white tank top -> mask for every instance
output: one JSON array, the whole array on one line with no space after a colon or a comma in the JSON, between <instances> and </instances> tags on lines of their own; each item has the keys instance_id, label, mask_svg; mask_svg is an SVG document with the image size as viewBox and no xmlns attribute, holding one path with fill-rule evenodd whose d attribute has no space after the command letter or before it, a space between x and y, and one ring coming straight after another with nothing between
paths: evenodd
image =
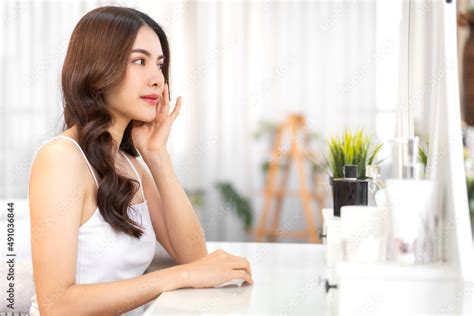
<instances>
[{"instance_id":1,"label":"white tank top","mask_svg":"<svg viewBox=\"0 0 474 316\"><path fill-rule=\"evenodd\" d=\"M122 153L134 171L140 184L140 188L143 198L143 202L129 206L128 211L130 218L142 227L144 233L140 240L121 232L116 232L103 218L98 207L90 218L79 227L76 272L76 284L86 284L116 281L135 277L142 275L153 259L156 248L156 236L151 221L145 197L141 180L137 171L126 155ZM71 140L79 149L84 157L98 188L98 183L92 168L80 146L75 140L69 137L60 135L52 138L42 144L39 148L53 139L60 138ZM36 295L31 298L30 315L40 315ZM143 314L145 308L141 306L123 315L132 316Z\"/></svg>"}]
</instances>

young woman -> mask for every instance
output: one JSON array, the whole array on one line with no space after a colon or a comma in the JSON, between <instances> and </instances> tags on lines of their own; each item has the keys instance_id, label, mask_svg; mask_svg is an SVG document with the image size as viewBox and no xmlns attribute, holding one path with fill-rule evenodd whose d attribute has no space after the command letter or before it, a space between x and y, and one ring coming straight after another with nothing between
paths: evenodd
<instances>
[{"instance_id":1,"label":"young woman","mask_svg":"<svg viewBox=\"0 0 474 316\"><path fill-rule=\"evenodd\" d=\"M181 108L181 98L178 98L173 110L169 114L169 76L170 54L167 38L160 26L147 15L134 9L119 7L100 7L86 14L74 29L62 70L65 130L38 148L31 167L29 187L33 266L36 291L30 311L32 315L112 315L124 313L128 315L142 315L144 304L154 299L162 292L185 287L211 287L239 277L252 285L251 271L248 260L219 250L208 254L202 229L191 205L175 174L166 146L171 127ZM153 258L157 241L163 246L178 265L142 275ZM146 170L136 159L140 155L152 173Z\"/></svg>"}]
</instances>

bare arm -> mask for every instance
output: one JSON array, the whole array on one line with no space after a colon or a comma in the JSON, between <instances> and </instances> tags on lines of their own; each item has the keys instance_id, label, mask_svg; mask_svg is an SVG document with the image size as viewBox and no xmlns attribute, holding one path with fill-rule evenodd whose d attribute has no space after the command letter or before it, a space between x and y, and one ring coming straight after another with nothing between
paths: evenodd
<instances>
[{"instance_id":1,"label":"bare arm","mask_svg":"<svg viewBox=\"0 0 474 316\"><path fill-rule=\"evenodd\" d=\"M188 263L202 258L208 254L203 230L192 206L174 171L169 154L166 150L154 152L142 157L152 173L152 178L148 172L144 172L144 185L149 187L156 187L148 190L152 192L153 198L148 200L158 201L154 204L150 204L150 212L159 211L167 227L166 231L171 245L174 260L180 264ZM168 241L159 240L164 246ZM150 179L154 179L154 183L152 184Z\"/></svg>"},{"instance_id":2,"label":"bare arm","mask_svg":"<svg viewBox=\"0 0 474 316\"><path fill-rule=\"evenodd\" d=\"M118 315L134 309L147 303L156 298L160 293L185 286L185 279L181 271L181 266L175 266L173 267L149 273L134 278L106 283L72 285L68 287L58 303L52 306L56 306L55 311L52 315L70 315L75 314L80 315L84 314L91 315Z\"/></svg>"},{"instance_id":3,"label":"bare arm","mask_svg":"<svg viewBox=\"0 0 474 316\"><path fill-rule=\"evenodd\" d=\"M75 145L65 140L54 140L43 147L38 153L32 165L29 189L33 267L38 304L42 315L114 315L134 309L157 297L161 292L186 286L187 281L184 277L181 265L125 280L95 284L75 284L77 240L86 188L86 175L89 175L86 163Z\"/></svg>"}]
</instances>

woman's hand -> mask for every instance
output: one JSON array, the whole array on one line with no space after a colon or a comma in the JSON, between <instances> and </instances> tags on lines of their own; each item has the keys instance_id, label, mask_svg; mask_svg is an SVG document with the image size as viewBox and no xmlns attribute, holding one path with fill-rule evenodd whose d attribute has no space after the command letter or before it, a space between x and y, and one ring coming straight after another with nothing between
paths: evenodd
<instances>
[{"instance_id":1,"label":"woman's hand","mask_svg":"<svg viewBox=\"0 0 474 316\"><path fill-rule=\"evenodd\" d=\"M178 97L173 111L169 114L169 93L168 86L166 83L160 101L157 105L157 114L155 120L149 123L135 121L133 122L132 137L135 148L139 151L142 156L147 155L150 153L165 150L171 128L180 111L181 105L181 97Z\"/></svg>"},{"instance_id":2,"label":"woman's hand","mask_svg":"<svg viewBox=\"0 0 474 316\"><path fill-rule=\"evenodd\" d=\"M213 287L234 279L244 279L248 284L253 284L252 274L249 262L246 258L232 255L221 249L219 249L198 260L182 265L183 273L186 279L186 287L201 288Z\"/></svg>"}]
</instances>

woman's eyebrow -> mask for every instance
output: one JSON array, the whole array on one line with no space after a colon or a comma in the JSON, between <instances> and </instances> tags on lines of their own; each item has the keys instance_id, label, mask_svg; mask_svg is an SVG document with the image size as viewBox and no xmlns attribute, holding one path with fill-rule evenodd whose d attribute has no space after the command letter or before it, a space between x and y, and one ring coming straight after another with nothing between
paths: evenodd
<instances>
[{"instance_id":1,"label":"woman's eyebrow","mask_svg":"<svg viewBox=\"0 0 474 316\"><path fill-rule=\"evenodd\" d=\"M136 49L132 49L131 52L134 53L132 52L142 53L148 57L152 56L151 55L151 53L144 49L140 49L138 48ZM165 58L164 55L160 55L157 59L158 60L164 59Z\"/></svg>"}]
</instances>

